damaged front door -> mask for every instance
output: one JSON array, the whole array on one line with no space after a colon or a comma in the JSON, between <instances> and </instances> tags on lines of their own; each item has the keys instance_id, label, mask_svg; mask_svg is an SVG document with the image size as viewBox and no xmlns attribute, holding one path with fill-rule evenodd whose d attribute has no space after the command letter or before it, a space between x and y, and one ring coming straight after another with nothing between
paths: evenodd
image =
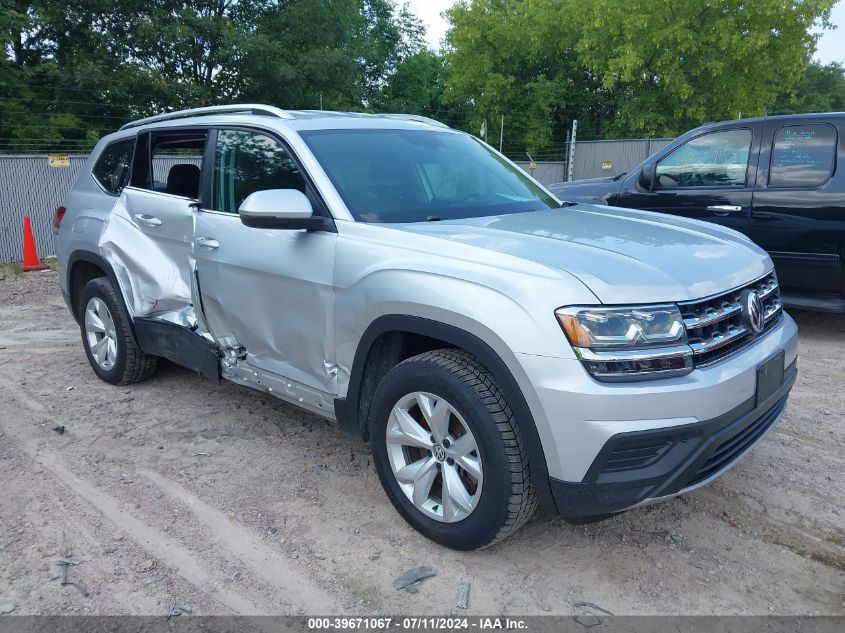
<instances>
[{"instance_id":1,"label":"damaged front door","mask_svg":"<svg viewBox=\"0 0 845 633\"><path fill-rule=\"evenodd\" d=\"M237 213L240 205L252 192L273 189L298 189L311 199L315 214L325 213L295 162L281 143L267 134L243 130L220 130L216 135L209 206L196 213L194 253L203 312L212 333L224 352L224 376L236 378L323 412L332 400L324 396L337 392L333 336L333 266L336 232L262 229L243 226Z\"/></svg>"}]
</instances>

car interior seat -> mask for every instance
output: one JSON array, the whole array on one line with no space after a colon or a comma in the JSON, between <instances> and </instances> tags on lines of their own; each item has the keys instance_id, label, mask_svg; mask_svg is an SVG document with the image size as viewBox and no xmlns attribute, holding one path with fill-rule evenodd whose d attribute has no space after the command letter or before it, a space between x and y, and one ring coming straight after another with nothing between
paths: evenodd
<instances>
[{"instance_id":1,"label":"car interior seat","mask_svg":"<svg viewBox=\"0 0 845 633\"><path fill-rule=\"evenodd\" d=\"M168 172L166 193L197 199L198 198L200 181L200 171L199 167L193 164L176 164Z\"/></svg>"}]
</instances>

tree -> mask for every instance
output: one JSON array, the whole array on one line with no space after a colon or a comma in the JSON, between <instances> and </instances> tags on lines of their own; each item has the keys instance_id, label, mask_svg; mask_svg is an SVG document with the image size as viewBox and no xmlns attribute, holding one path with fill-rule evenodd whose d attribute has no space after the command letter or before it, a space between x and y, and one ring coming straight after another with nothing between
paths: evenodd
<instances>
[{"instance_id":1,"label":"tree","mask_svg":"<svg viewBox=\"0 0 845 633\"><path fill-rule=\"evenodd\" d=\"M267 8L258 19L255 34L242 42L243 56L239 68L243 97L252 100L267 101L291 108L362 109L371 104L388 77L403 59L417 52L422 44L422 26L404 7L396 10L390 0L290 0Z\"/></svg>"},{"instance_id":2,"label":"tree","mask_svg":"<svg viewBox=\"0 0 845 633\"><path fill-rule=\"evenodd\" d=\"M248 100L269 102L283 107L366 109L370 107L401 61L417 53L422 45L422 25L403 7L396 8L391 0L125 0L117 4L108 0L1 0L0 5L0 37L6 54L0 57L0 150L64 149L85 151L101 136L127 120L164 110Z\"/></svg>"},{"instance_id":3,"label":"tree","mask_svg":"<svg viewBox=\"0 0 845 633\"><path fill-rule=\"evenodd\" d=\"M447 36L449 72L444 97L448 104L472 103L475 110L471 128L477 129L485 119L492 133L497 135L501 115L505 116L504 145L506 152L523 157L526 149L536 158L562 158L565 153L564 140L573 119L578 118L582 133L588 136L601 136L615 111L615 90L604 87L599 79L584 66L577 50L580 28L572 21L577 12L577 0L475 0L460 2L447 13L452 26Z\"/></svg>"},{"instance_id":4,"label":"tree","mask_svg":"<svg viewBox=\"0 0 845 633\"><path fill-rule=\"evenodd\" d=\"M809 30L816 20L826 23L833 0L639 0L589 0L463 0L447 12L452 26L447 37L449 70L443 99L450 103L472 102L475 112L472 123L475 130L484 118L493 123L506 114L505 147L536 149L554 157L561 156L566 132L573 118L578 118L580 138L643 135L675 135L705 120L763 114L779 93L792 89L816 40Z\"/></svg>"},{"instance_id":5,"label":"tree","mask_svg":"<svg viewBox=\"0 0 845 633\"><path fill-rule=\"evenodd\" d=\"M373 104L378 111L417 114L433 117L442 114L444 109L441 102L446 69L443 56L424 48L399 63L394 71L388 78L376 97Z\"/></svg>"},{"instance_id":6,"label":"tree","mask_svg":"<svg viewBox=\"0 0 845 633\"><path fill-rule=\"evenodd\" d=\"M830 112L845 111L845 69L841 64L835 63L824 65L817 62L811 62L806 65L803 73L793 90L781 93L769 110L769 114L788 114L818 112Z\"/></svg>"},{"instance_id":7,"label":"tree","mask_svg":"<svg viewBox=\"0 0 845 633\"><path fill-rule=\"evenodd\" d=\"M130 73L122 61L131 55L126 43L134 8L131 0L118 10L105 0L40 0L35 2L7 1L0 7L0 32L6 53L0 65L0 146L27 151L47 146L71 150L89 148L102 131L113 129L117 123L130 117L135 106L128 95L137 90L146 91L142 74Z\"/></svg>"},{"instance_id":8,"label":"tree","mask_svg":"<svg viewBox=\"0 0 845 633\"><path fill-rule=\"evenodd\" d=\"M147 0L130 18L134 24L127 40L130 50L129 65L136 71L146 70L166 96L169 107L187 107L230 100L236 97L240 84L239 65L242 59L242 44L250 38L265 10L274 4L268 0L252 0L245 2L234 0Z\"/></svg>"},{"instance_id":9,"label":"tree","mask_svg":"<svg viewBox=\"0 0 845 633\"><path fill-rule=\"evenodd\" d=\"M600 78L605 88L622 90L618 103L618 115L613 127L617 132L671 135L706 119L724 119L763 114L779 93L791 90L800 77L817 38L809 31L816 20L827 21L833 0L709 0L628 0L622 12L616 0L594 0L577 6L576 16L582 32L577 48L584 64Z\"/></svg>"}]
</instances>

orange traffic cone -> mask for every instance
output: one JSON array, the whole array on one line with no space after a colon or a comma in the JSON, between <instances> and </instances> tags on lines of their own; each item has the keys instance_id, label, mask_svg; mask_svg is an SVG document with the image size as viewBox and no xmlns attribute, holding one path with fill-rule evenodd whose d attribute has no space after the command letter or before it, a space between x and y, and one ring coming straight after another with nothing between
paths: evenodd
<instances>
[{"instance_id":1,"label":"orange traffic cone","mask_svg":"<svg viewBox=\"0 0 845 633\"><path fill-rule=\"evenodd\" d=\"M46 270L49 266L42 264L39 259L29 216L24 216L23 263L22 270L27 271Z\"/></svg>"}]
</instances>

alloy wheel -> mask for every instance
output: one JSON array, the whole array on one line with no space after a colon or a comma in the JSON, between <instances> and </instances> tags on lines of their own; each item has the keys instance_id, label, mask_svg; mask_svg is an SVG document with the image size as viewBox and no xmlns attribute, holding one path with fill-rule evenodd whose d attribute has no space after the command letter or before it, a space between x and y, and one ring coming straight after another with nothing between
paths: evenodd
<instances>
[{"instance_id":1,"label":"alloy wheel","mask_svg":"<svg viewBox=\"0 0 845 633\"><path fill-rule=\"evenodd\" d=\"M84 327L89 350L98 365L104 370L111 370L114 366L117 356L117 339L114 321L110 312L104 301L98 297L92 297L86 305Z\"/></svg>"},{"instance_id":2,"label":"alloy wheel","mask_svg":"<svg viewBox=\"0 0 845 633\"><path fill-rule=\"evenodd\" d=\"M454 523L467 518L477 506L482 491L483 471L481 456L475 439L469 427L453 405L440 396L425 392L414 392L402 397L391 410L386 430L387 451L392 471L401 489L414 506L426 515L441 522Z\"/></svg>"}]
</instances>

